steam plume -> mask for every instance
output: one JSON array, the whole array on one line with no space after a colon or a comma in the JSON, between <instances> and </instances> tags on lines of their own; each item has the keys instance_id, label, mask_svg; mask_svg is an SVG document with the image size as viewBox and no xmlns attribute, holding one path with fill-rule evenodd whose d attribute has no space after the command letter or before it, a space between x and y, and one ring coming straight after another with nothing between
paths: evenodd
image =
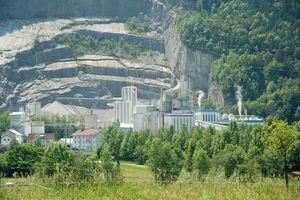
<instances>
[{"instance_id":1,"label":"steam plume","mask_svg":"<svg viewBox=\"0 0 300 200\"><path fill-rule=\"evenodd\" d=\"M239 115L241 119L242 104L242 97L241 90L242 90L241 86L235 85L233 86L236 88L237 88L236 94L237 104L239 112Z\"/></svg>"},{"instance_id":2,"label":"steam plume","mask_svg":"<svg viewBox=\"0 0 300 200\"><path fill-rule=\"evenodd\" d=\"M200 110L201 107L201 102L203 98L205 93L203 91L199 90L200 91L195 92L199 94L198 97L198 104Z\"/></svg>"}]
</instances>

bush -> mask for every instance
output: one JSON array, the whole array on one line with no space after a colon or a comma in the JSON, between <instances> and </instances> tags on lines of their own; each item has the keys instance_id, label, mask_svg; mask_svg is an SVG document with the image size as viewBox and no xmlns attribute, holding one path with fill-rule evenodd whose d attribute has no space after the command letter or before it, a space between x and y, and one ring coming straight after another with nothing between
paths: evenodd
<instances>
[{"instance_id":1,"label":"bush","mask_svg":"<svg viewBox=\"0 0 300 200\"><path fill-rule=\"evenodd\" d=\"M26 176L35 172L35 164L41 161L41 158L45 150L41 147L30 145L16 145L14 149L9 151L5 154L5 161L6 163L8 176L12 176L14 172L21 176L23 175Z\"/></svg>"}]
</instances>

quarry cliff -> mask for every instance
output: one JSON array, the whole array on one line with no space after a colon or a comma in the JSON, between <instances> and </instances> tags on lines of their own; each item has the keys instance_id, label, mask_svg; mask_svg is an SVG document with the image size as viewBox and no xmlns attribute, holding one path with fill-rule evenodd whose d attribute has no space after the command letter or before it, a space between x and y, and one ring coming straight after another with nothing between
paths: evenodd
<instances>
[{"instance_id":1,"label":"quarry cliff","mask_svg":"<svg viewBox=\"0 0 300 200\"><path fill-rule=\"evenodd\" d=\"M140 89L160 93L161 88L165 90L171 88L181 79L190 79L193 91L202 90L207 94L209 89L209 76L213 62L216 58L211 54L198 51L189 50L181 41L174 25L176 14L173 10L167 9L163 3L153 0L55 0L51 1L43 0L27 0L25 1L0 1L0 112L7 110L14 111L28 102L39 101L44 105L53 101L58 97L68 97L81 96L93 98L107 95L111 97L120 95L121 87L133 85ZM131 59L110 55L101 54L90 51L76 57L68 45L56 44L64 34L76 34L86 36L91 36L100 40L106 40L123 41L129 44L141 44L145 50L150 50L136 59ZM140 34L130 31L126 25L126 19L137 15L139 22L147 21L151 30L144 34ZM139 98L151 99L151 96L139 93Z\"/></svg>"}]
</instances>

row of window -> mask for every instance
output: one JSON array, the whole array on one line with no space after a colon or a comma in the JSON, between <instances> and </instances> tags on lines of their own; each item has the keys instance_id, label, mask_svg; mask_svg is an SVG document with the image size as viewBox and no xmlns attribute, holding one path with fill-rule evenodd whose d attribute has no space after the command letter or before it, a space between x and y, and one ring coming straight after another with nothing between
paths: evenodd
<instances>
[{"instance_id":1,"label":"row of window","mask_svg":"<svg viewBox=\"0 0 300 200\"><path fill-rule=\"evenodd\" d=\"M82 143L86 143L85 142L84 140ZM79 144L81 142L79 141L78 141ZM86 142L87 143L89 143L89 141ZM77 143L77 142L76 140L75 143ZM95 143L95 141L92 142Z\"/></svg>"},{"instance_id":2,"label":"row of window","mask_svg":"<svg viewBox=\"0 0 300 200\"><path fill-rule=\"evenodd\" d=\"M207 113L205 117L203 114L203 121L216 121L216 116L214 115L207 115Z\"/></svg>"}]
</instances>

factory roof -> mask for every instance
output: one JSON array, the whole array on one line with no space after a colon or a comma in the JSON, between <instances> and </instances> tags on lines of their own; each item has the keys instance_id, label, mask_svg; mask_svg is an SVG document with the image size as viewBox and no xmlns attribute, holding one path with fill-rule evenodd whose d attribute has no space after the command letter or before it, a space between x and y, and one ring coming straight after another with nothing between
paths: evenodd
<instances>
[{"instance_id":1,"label":"factory roof","mask_svg":"<svg viewBox=\"0 0 300 200\"><path fill-rule=\"evenodd\" d=\"M219 111L218 110L214 110L206 109L204 110L196 110L195 113L202 112L215 112L219 113Z\"/></svg>"},{"instance_id":2,"label":"factory roof","mask_svg":"<svg viewBox=\"0 0 300 200\"><path fill-rule=\"evenodd\" d=\"M12 116L22 115L24 112L13 112L9 115Z\"/></svg>"},{"instance_id":3,"label":"factory roof","mask_svg":"<svg viewBox=\"0 0 300 200\"><path fill-rule=\"evenodd\" d=\"M96 135L102 131L104 129L102 128L97 128L95 129L80 129L73 133L72 136L83 136Z\"/></svg>"},{"instance_id":4,"label":"factory roof","mask_svg":"<svg viewBox=\"0 0 300 200\"><path fill-rule=\"evenodd\" d=\"M21 135L22 137L23 134L13 129L9 129L9 131L16 135Z\"/></svg>"}]
</instances>

